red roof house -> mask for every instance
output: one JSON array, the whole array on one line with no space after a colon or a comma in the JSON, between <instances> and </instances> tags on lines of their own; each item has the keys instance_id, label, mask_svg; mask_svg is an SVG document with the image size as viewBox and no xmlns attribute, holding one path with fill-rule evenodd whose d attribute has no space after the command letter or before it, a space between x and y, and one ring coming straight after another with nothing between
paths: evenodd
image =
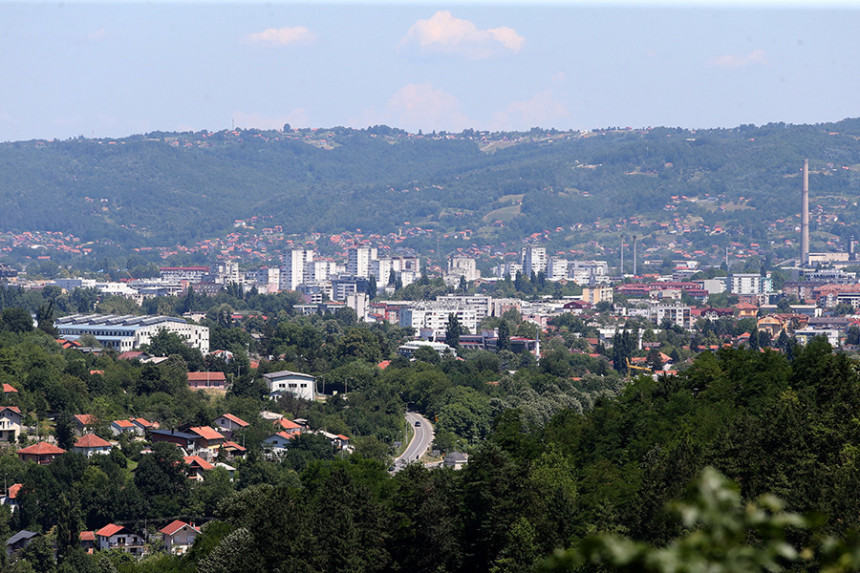
<instances>
[{"instance_id":1,"label":"red roof house","mask_svg":"<svg viewBox=\"0 0 860 573\"><path fill-rule=\"evenodd\" d=\"M50 463L58 456L66 453L66 450L43 441L17 451L19 458L23 461L32 461L42 465Z\"/></svg>"}]
</instances>

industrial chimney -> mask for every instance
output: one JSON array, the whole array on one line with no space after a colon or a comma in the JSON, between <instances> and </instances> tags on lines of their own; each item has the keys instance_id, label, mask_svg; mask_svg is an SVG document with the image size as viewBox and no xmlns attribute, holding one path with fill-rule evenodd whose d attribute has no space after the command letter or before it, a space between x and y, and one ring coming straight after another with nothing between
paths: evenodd
<instances>
[{"instance_id":1,"label":"industrial chimney","mask_svg":"<svg viewBox=\"0 0 860 573\"><path fill-rule=\"evenodd\" d=\"M801 216L801 266L806 268L809 264L809 172L808 159L805 159L803 169L803 186Z\"/></svg>"}]
</instances>

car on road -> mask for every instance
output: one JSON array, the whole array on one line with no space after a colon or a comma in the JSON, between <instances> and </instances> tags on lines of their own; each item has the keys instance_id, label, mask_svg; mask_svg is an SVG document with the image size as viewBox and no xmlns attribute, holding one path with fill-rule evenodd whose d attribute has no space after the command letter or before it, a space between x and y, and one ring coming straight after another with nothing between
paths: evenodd
<instances>
[{"instance_id":1,"label":"car on road","mask_svg":"<svg viewBox=\"0 0 860 573\"><path fill-rule=\"evenodd\" d=\"M414 426L419 427L421 426L421 422L422 421L418 420L416 422L415 420Z\"/></svg>"}]
</instances>

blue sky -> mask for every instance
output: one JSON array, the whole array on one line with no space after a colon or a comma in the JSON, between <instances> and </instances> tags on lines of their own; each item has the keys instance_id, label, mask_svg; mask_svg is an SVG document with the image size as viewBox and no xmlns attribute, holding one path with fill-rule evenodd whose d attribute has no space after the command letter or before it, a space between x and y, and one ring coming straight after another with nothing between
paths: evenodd
<instances>
[{"instance_id":1,"label":"blue sky","mask_svg":"<svg viewBox=\"0 0 860 573\"><path fill-rule=\"evenodd\" d=\"M757 2L573 2L547 0L541 3L473 1L449 5L429 2L195 3L67 2L0 2L0 141L86 136L116 137L153 131L241 128L308 127L390 125L413 131L478 129L523 130L533 126L578 129L612 126L728 127L749 123L814 123L860 116L860 5L847 0L823 3L764 0Z\"/></svg>"}]
</instances>

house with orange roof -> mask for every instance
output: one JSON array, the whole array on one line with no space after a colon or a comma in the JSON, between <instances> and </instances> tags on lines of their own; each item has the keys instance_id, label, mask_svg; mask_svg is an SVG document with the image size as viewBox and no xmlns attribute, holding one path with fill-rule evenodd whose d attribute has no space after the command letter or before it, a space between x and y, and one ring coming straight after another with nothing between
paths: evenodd
<instances>
[{"instance_id":1,"label":"house with orange roof","mask_svg":"<svg viewBox=\"0 0 860 573\"><path fill-rule=\"evenodd\" d=\"M57 456L65 454L66 450L53 445L43 441L17 451L17 454L22 461L31 461L43 465L51 463Z\"/></svg>"},{"instance_id":2,"label":"house with orange roof","mask_svg":"<svg viewBox=\"0 0 860 573\"><path fill-rule=\"evenodd\" d=\"M10 511L14 513L18 506L18 495L22 487L22 483L15 483L9 487L5 494L0 497L0 504L7 505L10 509Z\"/></svg>"},{"instance_id":3,"label":"house with orange roof","mask_svg":"<svg viewBox=\"0 0 860 573\"><path fill-rule=\"evenodd\" d=\"M72 452L84 454L89 458L96 454L109 454L113 447L111 443L99 437L93 433L88 433L77 439L72 449Z\"/></svg>"},{"instance_id":4,"label":"house with orange roof","mask_svg":"<svg viewBox=\"0 0 860 573\"><path fill-rule=\"evenodd\" d=\"M134 532L125 526L110 523L94 532L95 542L95 547L99 550L105 550L114 549L132 554L136 556L142 555L145 551L143 537Z\"/></svg>"},{"instance_id":5,"label":"house with orange roof","mask_svg":"<svg viewBox=\"0 0 860 573\"><path fill-rule=\"evenodd\" d=\"M97 422L96 418L90 414L79 414L72 417L75 424L75 430L76 434L81 435L92 432L92 428Z\"/></svg>"},{"instance_id":6,"label":"house with orange roof","mask_svg":"<svg viewBox=\"0 0 860 573\"><path fill-rule=\"evenodd\" d=\"M193 525L180 520L175 520L160 530L164 547L167 552L176 555L181 555L187 552L193 545L195 540L201 533L200 529Z\"/></svg>"},{"instance_id":7,"label":"house with orange roof","mask_svg":"<svg viewBox=\"0 0 860 573\"><path fill-rule=\"evenodd\" d=\"M225 373L216 371L214 372L188 372L188 384L191 389L226 389L227 383Z\"/></svg>"},{"instance_id":8,"label":"house with orange roof","mask_svg":"<svg viewBox=\"0 0 860 573\"><path fill-rule=\"evenodd\" d=\"M84 551L91 554L95 548L95 531L81 531L79 534L79 538L80 546Z\"/></svg>"},{"instance_id":9,"label":"house with orange roof","mask_svg":"<svg viewBox=\"0 0 860 573\"><path fill-rule=\"evenodd\" d=\"M238 457L244 457L247 452L246 448L232 441L225 441L222 445L220 451L227 460L232 460Z\"/></svg>"},{"instance_id":10,"label":"house with orange roof","mask_svg":"<svg viewBox=\"0 0 860 573\"><path fill-rule=\"evenodd\" d=\"M161 426L155 422L150 422L143 418L130 418L129 421L136 426L143 435L147 432L154 429L157 429Z\"/></svg>"},{"instance_id":11,"label":"house with orange roof","mask_svg":"<svg viewBox=\"0 0 860 573\"><path fill-rule=\"evenodd\" d=\"M5 396L8 397L8 395L13 393L16 394L18 393L18 390L13 386L7 383L3 383L2 385L2 389Z\"/></svg>"},{"instance_id":12,"label":"house with orange roof","mask_svg":"<svg viewBox=\"0 0 860 573\"><path fill-rule=\"evenodd\" d=\"M228 433L232 436L232 433L237 430L241 430L246 428L251 424L234 415L229 413L225 413L214 420L213 423L220 431Z\"/></svg>"},{"instance_id":13,"label":"house with orange roof","mask_svg":"<svg viewBox=\"0 0 860 573\"><path fill-rule=\"evenodd\" d=\"M279 430L284 431L288 433L299 433L303 428L303 426L293 421L283 417L274 422L274 424Z\"/></svg>"},{"instance_id":14,"label":"house with orange roof","mask_svg":"<svg viewBox=\"0 0 860 573\"><path fill-rule=\"evenodd\" d=\"M209 426L204 426L200 427L193 427L189 428L188 432L198 437L195 440L195 448L199 450L203 449L214 450L220 447L223 443L225 439L224 435L223 435Z\"/></svg>"},{"instance_id":15,"label":"house with orange roof","mask_svg":"<svg viewBox=\"0 0 860 573\"><path fill-rule=\"evenodd\" d=\"M22 429L22 423L23 417L19 408L15 406L0 406L0 441L4 441L12 443L16 442Z\"/></svg>"},{"instance_id":16,"label":"house with orange roof","mask_svg":"<svg viewBox=\"0 0 860 573\"><path fill-rule=\"evenodd\" d=\"M734 306L737 313L737 319L750 318L756 318L759 308L758 306L750 303L741 302Z\"/></svg>"},{"instance_id":17,"label":"house with orange roof","mask_svg":"<svg viewBox=\"0 0 860 573\"><path fill-rule=\"evenodd\" d=\"M200 482L204 480L204 472L212 470L215 466L197 455L190 455L183 458L188 470L186 470L188 479Z\"/></svg>"},{"instance_id":18,"label":"house with orange roof","mask_svg":"<svg viewBox=\"0 0 860 573\"><path fill-rule=\"evenodd\" d=\"M143 431L137 426L127 419L115 420L111 423L110 428L114 436L118 436L124 434L131 436L138 435L143 435Z\"/></svg>"},{"instance_id":19,"label":"house with orange roof","mask_svg":"<svg viewBox=\"0 0 860 573\"><path fill-rule=\"evenodd\" d=\"M284 431L280 431L270 436L263 441L264 446L268 446L276 453L282 453L296 437L300 436L300 432L295 432L289 433Z\"/></svg>"}]
</instances>

